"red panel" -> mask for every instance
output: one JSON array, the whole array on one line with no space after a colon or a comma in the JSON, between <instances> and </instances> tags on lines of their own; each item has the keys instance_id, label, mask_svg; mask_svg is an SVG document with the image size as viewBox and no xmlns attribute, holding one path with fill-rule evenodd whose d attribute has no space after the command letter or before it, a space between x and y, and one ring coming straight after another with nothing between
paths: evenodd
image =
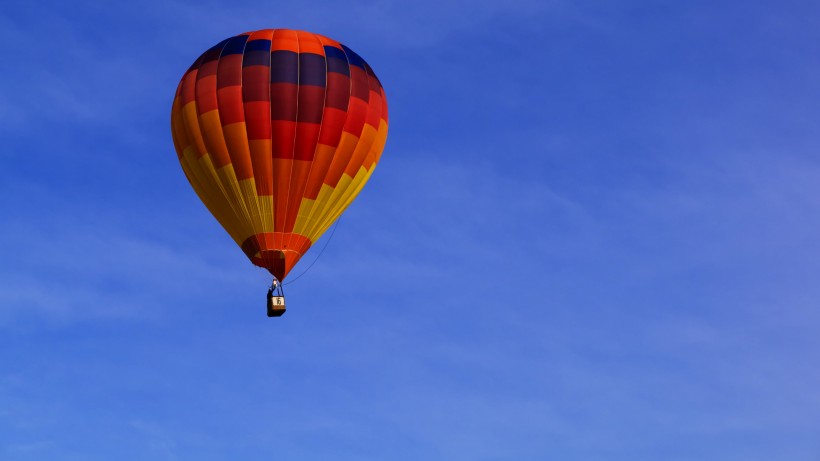
<instances>
[{"instance_id":1,"label":"red panel","mask_svg":"<svg viewBox=\"0 0 820 461\"><path fill-rule=\"evenodd\" d=\"M297 128L295 146L295 153L294 158L298 160L312 160L315 152L320 126L318 123L303 123L299 122Z\"/></svg>"},{"instance_id":2,"label":"red panel","mask_svg":"<svg viewBox=\"0 0 820 461\"><path fill-rule=\"evenodd\" d=\"M218 66L218 60L214 59L215 60L206 61L199 66L198 73L198 78L202 78L216 75Z\"/></svg>"},{"instance_id":3,"label":"red panel","mask_svg":"<svg viewBox=\"0 0 820 461\"><path fill-rule=\"evenodd\" d=\"M216 78L215 75L197 78L196 90L197 114L202 114L218 108L216 88Z\"/></svg>"},{"instance_id":4,"label":"red panel","mask_svg":"<svg viewBox=\"0 0 820 461\"><path fill-rule=\"evenodd\" d=\"M322 122L319 143L331 146L337 146L347 119L347 115L346 111L333 108L325 108L324 114Z\"/></svg>"},{"instance_id":5,"label":"red panel","mask_svg":"<svg viewBox=\"0 0 820 461\"><path fill-rule=\"evenodd\" d=\"M195 100L196 95L195 90L196 86L195 84L197 77L198 73L198 69L193 69L184 76L182 80L182 87L180 93L182 97L181 106L183 106L190 102Z\"/></svg>"},{"instance_id":6,"label":"red panel","mask_svg":"<svg viewBox=\"0 0 820 461\"><path fill-rule=\"evenodd\" d=\"M242 54L228 54L221 57L218 62L217 71L217 93L219 108L219 116L225 143L237 179L241 180L254 177L251 154L249 149L248 138L244 122L244 107L242 95Z\"/></svg>"},{"instance_id":7,"label":"red panel","mask_svg":"<svg viewBox=\"0 0 820 461\"><path fill-rule=\"evenodd\" d=\"M364 122L375 128L378 128L381 118L381 110L382 106L381 101L381 94L376 92L372 91L370 93L369 109L367 115Z\"/></svg>"},{"instance_id":8,"label":"red panel","mask_svg":"<svg viewBox=\"0 0 820 461\"><path fill-rule=\"evenodd\" d=\"M244 241L241 245L242 250L255 265L265 268L280 281L284 279L303 255L307 252L311 245L310 239L298 234L276 232L257 234ZM288 247L284 249L284 241L288 241Z\"/></svg>"},{"instance_id":9,"label":"red panel","mask_svg":"<svg viewBox=\"0 0 820 461\"><path fill-rule=\"evenodd\" d=\"M243 68L242 77L243 99L246 101L262 101L269 102L269 95L270 91L269 82L269 68L265 66L251 66Z\"/></svg>"},{"instance_id":10,"label":"red panel","mask_svg":"<svg viewBox=\"0 0 820 461\"><path fill-rule=\"evenodd\" d=\"M272 120L271 125L272 153L273 158L290 159L294 158L294 147L296 123L291 121Z\"/></svg>"},{"instance_id":11,"label":"red panel","mask_svg":"<svg viewBox=\"0 0 820 461\"><path fill-rule=\"evenodd\" d=\"M298 108L298 85L291 83L270 83L271 120L279 120L296 121Z\"/></svg>"},{"instance_id":12,"label":"red panel","mask_svg":"<svg viewBox=\"0 0 820 461\"><path fill-rule=\"evenodd\" d=\"M369 83L366 72L357 66L351 65L350 69L352 86L351 84L351 96L367 102L369 95Z\"/></svg>"},{"instance_id":13,"label":"red panel","mask_svg":"<svg viewBox=\"0 0 820 461\"><path fill-rule=\"evenodd\" d=\"M330 72L327 76L327 92L325 106L343 110L347 109L350 96L350 78L342 74L334 72Z\"/></svg>"},{"instance_id":14,"label":"red panel","mask_svg":"<svg viewBox=\"0 0 820 461\"><path fill-rule=\"evenodd\" d=\"M228 86L241 85L242 83L242 54L231 54L226 56L221 57L218 62L217 77L217 88L223 88Z\"/></svg>"},{"instance_id":15,"label":"red panel","mask_svg":"<svg viewBox=\"0 0 820 461\"><path fill-rule=\"evenodd\" d=\"M386 122L388 122L388 109L386 97L386 94L383 88L381 90L381 98L382 108L381 115L382 119Z\"/></svg>"},{"instance_id":16,"label":"red panel","mask_svg":"<svg viewBox=\"0 0 820 461\"><path fill-rule=\"evenodd\" d=\"M345 173L353 178L365 161L365 159L368 154L375 139L375 133L371 132L368 136L362 132L357 146L352 157L345 168ZM374 91L370 92L371 98L377 99L371 99L367 107L365 119L372 128L377 131L379 123L381 110L382 107L379 94Z\"/></svg>"},{"instance_id":17,"label":"red panel","mask_svg":"<svg viewBox=\"0 0 820 461\"><path fill-rule=\"evenodd\" d=\"M242 99L242 90L240 86L223 87L217 91L218 97L220 121L223 126L238 122L244 121L244 107Z\"/></svg>"},{"instance_id":18,"label":"red panel","mask_svg":"<svg viewBox=\"0 0 820 461\"><path fill-rule=\"evenodd\" d=\"M253 140L260 139L270 139L271 133L271 123L269 115L270 109L270 104L266 101L262 102L246 102L244 105L244 115L247 126L249 139Z\"/></svg>"},{"instance_id":19,"label":"red panel","mask_svg":"<svg viewBox=\"0 0 820 461\"><path fill-rule=\"evenodd\" d=\"M368 104L363 100L356 98L351 98L347 115L347 119L344 127L344 131L357 136L361 134L368 111Z\"/></svg>"},{"instance_id":20,"label":"red panel","mask_svg":"<svg viewBox=\"0 0 820 461\"><path fill-rule=\"evenodd\" d=\"M325 88L316 86L300 86L298 93L298 116L297 120L300 122L315 123L320 123L322 119L325 95Z\"/></svg>"}]
</instances>

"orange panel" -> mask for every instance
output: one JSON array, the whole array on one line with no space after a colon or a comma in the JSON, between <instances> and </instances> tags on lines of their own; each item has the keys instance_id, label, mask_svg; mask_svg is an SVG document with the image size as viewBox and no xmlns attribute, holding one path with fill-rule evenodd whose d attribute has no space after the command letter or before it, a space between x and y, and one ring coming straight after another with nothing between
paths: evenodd
<instances>
[{"instance_id":1,"label":"orange panel","mask_svg":"<svg viewBox=\"0 0 820 461\"><path fill-rule=\"evenodd\" d=\"M244 122L240 122L224 126L224 137L229 153L231 161L234 167L237 179L246 179L254 177L254 173L248 141Z\"/></svg>"},{"instance_id":2,"label":"orange panel","mask_svg":"<svg viewBox=\"0 0 820 461\"><path fill-rule=\"evenodd\" d=\"M229 153L225 144L222 128L217 110L213 110L200 115L200 127L207 150L213 160L216 167L219 168L231 162Z\"/></svg>"},{"instance_id":3,"label":"orange panel","mask_svg":"<svg viewBox=\"0 0 820 461\"><path fill-rule=\"evenodd\" d=\"M299 53L299 43L296 31L284 29L276 29L274 32L272 42L271 51L287 50Z\"/></svg>"},{"instance_id":4,"label":"orange panel","mask_svg":"<svg viewBox=\"0 0 820 461\"><path fill-rule=\"evenodd\" d=\"M284 232L292 232L294 225L296 221L303 194L310 170L312 161L294 160L290 180L290 186L288 194L288 203L287 207L286 218L283 229Z\"/></svg>"},{"instance_id":5,"label":"orange panel","mask_svg":"<svg viewBox=\"0 0 820 461\"><path fill-rule=\"evenodd\" d=\"M333 156L331 164L327 174L324 179L324 183L332 187L337 185L344 171L348 164L359 141L357 137L345 132Z\"/></svg>"},{"instance_id":6,"label":"orange panel","mask_svg":"<svg viewBox=\"0 0 820 461\"><path fill-rule=\"evenodd\" d=\"M336 150L334 147L318 144L316 152L312 164L312 166L303 196L314 201L316 199L332 162Z\"/></svg>"},{"instance_id":7,"label":"orange panel","mask_svg":"<svg viewBox=\"0 0 820 461\"><path fill-rule=\"evenodd\" d=\"M290 159L273 158L273 185L274 207L274 231L281 232L285 230L286 213L291 172L294 160Z\"/></svg>"},{"instance_id":8,"label":"orange panel","mask_svg":"<svg viewBox=\"0 0 820 461\"><path fill-rule=\"evenodd\" d=\"M273 183L271 173L268 173L272 171L271 146L270 140L265 139L259 140L249 140L249 147L257 190L257 194L261 196L269 196L273 194Z\"/></svg>"},{"instance_id":9,"label":"orange panel","mask_svg":"<svg viewBox=\"0 0 820 461\"><path fill-rule=\"evenodd\" d=\"M301 53L313 53L325 56L324 55L324 48L316 35L312 33L303 31L297 31L299 51Z\"/></svg>"}]
</instances>

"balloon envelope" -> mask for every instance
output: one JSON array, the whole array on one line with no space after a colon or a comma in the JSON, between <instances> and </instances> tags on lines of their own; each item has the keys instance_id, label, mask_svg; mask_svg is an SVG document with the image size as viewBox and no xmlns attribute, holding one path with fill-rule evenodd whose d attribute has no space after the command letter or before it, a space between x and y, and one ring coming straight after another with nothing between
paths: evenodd
<instances>
[{"instance_id":1,"label":"balloon envelope","mask_svg":"<svg viewBox=\"0 0 820 461\"><path fill-rule=\"evenodd\" d=\"M203 53L186 72L179 85L173 102L171 124L175 147L185 175L201 200L253 263L282 280L310 247L351 203L369 178L379 160L386 141L388 122L385 92L370 66L348 47L321 35L284 29L269 29L245 33L226 39Z\"/></svg>"}]
</instances>

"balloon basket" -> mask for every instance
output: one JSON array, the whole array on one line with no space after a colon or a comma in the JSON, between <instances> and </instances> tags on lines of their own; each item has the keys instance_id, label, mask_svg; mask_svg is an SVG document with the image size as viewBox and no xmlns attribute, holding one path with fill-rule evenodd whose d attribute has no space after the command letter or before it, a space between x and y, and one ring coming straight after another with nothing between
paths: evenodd
<instances>
[{"instance_id":1,"label":"balloon basket","mask_svg":"<svg viewBox=\"0 0 820 461\"><path fill-rule=\"evenodd\" d=\"M267 299L267 317L278 317L283 315L286 311L284 297L282 296L275 296L269 295Z\"/></svg>"},{"instance_id":2,"label":"balloon basket","mask_svg":"<svg viewBox=\"0 0 820 461\"><path fill-rule=\"evenodd\" d=\"M280 282L274 276L274 280L267 293L267 317L281 317L286 311L284 294L281 282Z\"/></svg>"}]
</instances>

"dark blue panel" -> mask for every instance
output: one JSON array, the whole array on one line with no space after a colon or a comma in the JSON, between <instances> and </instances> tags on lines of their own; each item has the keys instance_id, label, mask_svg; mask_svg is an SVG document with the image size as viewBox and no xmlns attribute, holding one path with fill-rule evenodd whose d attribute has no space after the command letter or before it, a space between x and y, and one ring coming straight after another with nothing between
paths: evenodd
<instances>
[{"instance_id":1,"label":"dark blue panel","mask_svg":"<svg viewBox=\"0 0 820 461\"><path fill-rule=\"evenodd\" d=\"M328 58L334 57L342 60L347 61L347 58L344 52L340 49L333 46L324 46L325 54Z\"/></svg>"},{"instance_id":2,"label":"dark blue panel","mask_svg":"<svg viewBox=\"0 0 820 461\"><path fill-rule=\"evenodd\" d=\"M271 52L270 57L271 61L270 66L271 67L270 78L271 83L289 83L298 84L298 54L292 51L282 50Z\"/></svg>"},{"instance_id":3,"label":"dark blue panel","mask_svg":"<svg viewBox=\"0 0 820 461\"><path fill-rule=\"evenodd\" d=\"M224 46L230 39L225 39L205 52L201 57L203 65L206 62L218 59L219 56Z\"/></svg>"},{"instance_id":4,"label":"dark blue panel","mask_svg":"<svg viewBox=\"0 0 820 461\"><path fill-rule=\"evenodd\" d=\"M358 55L346 46L342 45L343 48L347 56L347 58L350 64L357 66L363 69L365 68L365 61Z\"/></svg>"},{"instance_id":5,"label":"dark blue panel","mask_svg":"<svg viewBox=\"0 0 820 461\"><path fill-rule=\"evenodd\" d=\"M199 68L202 62L203 56L202 54L188 69L186 72L187 75L187 73Z\"/></svg>"},{"instance_id":6,"label":"dark blue panel","mask_svg":"<svg viewBox=\"0 0 820 461\"><path fill-rule=\"evenodd\" d=\"M312 53L299 53L299 85L311 85L324 87L326 83L326 68L324 56Z\"/></svg>"},{"instance_id":7,"label":"dark blue panel","mask_svg":"<svg viewBox=\"0 0 820 461\"><path fill-rule=\"evenodd\" d=\"M224 56L232 54L239 54L243 53L248 36L244 35L241 35L230 38L222 50L221 55Z\"/></svg>"},{"instance_id":8,"label":"dark blue panel","mask_svg":"<svg viewBox=\"0 0 820 461\"><path fill-rule=\"evenodd\" d=\"M349 77L349 67L346 58L328 57L327 60L327 72L334 72L339 73L345 75Z\"/></svg>"},{"instance_id":9,"label":"dark blue panel","mask_svg":"<svg viewBox=\"0 0 820 461\"><path fill-rule=\"evenodd\" d=\"M258 39L252 40L248 42L245 48L245 52L256 51L261 51L270 52L271 44L271 40Z\"/></svg>"},{"instance_id":10,"label":"dark blue panel","mask_svg":"<svg viewBox=\"0 0 820 461\"><path fill-rule=\"evenodd\" d=\"M366 71L369 77L374 81L377 86L374 90L378 90L378 87L382 87L381 83L377 76L375 74L371 67L367 64L365 62L366 70ZM371 90L373 86L371 83Z\"/></svg>"},{"instance_id":11,"label":"dark blue panel","mask_svg":"<svg viewBox=\"0 0 820 461\"><path fill-rule=\"evenodd\" d=\"M247 51L247 48L243 58L243 67L253 66L255 65L268 66L270 65L271 53L267 50Z\"/></svg>"}]
</instances>

